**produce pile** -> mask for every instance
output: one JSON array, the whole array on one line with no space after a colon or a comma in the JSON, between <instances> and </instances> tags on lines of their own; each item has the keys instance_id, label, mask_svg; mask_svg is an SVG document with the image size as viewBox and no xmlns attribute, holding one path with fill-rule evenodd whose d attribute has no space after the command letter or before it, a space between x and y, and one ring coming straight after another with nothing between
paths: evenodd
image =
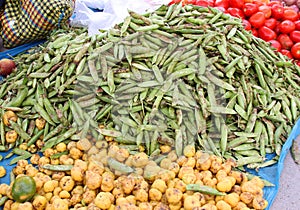
<instances>
[{"instance_id":1,"label":"produce pile","mask_svg":"<svg viewBox=\"0 0 300 210\"><path fill-rule=\"evenodd\" d=\"M0 103L2 110L1 132L2 150L13 148L13 152L21 156L14 160L29 158L33 153L51 148L63 141L83 139L90 131L96 140L104 139L127 145L131 152L139 151L142 146L150 157L160 153L159 145L168 145L174 148L178 156L182 155L183 149L186 145L194 145L199 149L212 152L218 156L235 159L240 167L258 168L275 163L281 151L281 147L298 117L300 104L299 97L299 76L300 68L282 55L273 51L266 42L256 38L243 29L241 21L212 8L197 7L189 5L184 6L174 4L169 7L163 6L153 13L142 16L133 12L119 26L90 38L82 29L54 34L49 42L40 49L17 57L18 69L2 85L0 91ZM278 155L265 163L265 154L274 152Z\"/></svg>"},{"instance_id":2,"label":"produce pile","mask_svg":"<svg viewBox=\"0 0 300 210\"><path fill-rule=\"evenodd\" d=\"M295 5L295 1L269 1L257 0L255 1L239 0L184 0L173 0L171 3L193 4L201 6L206 6L215 7L226 13L238 18L242 19L245 29L251 31L253 35L258 37L270 43L278 51L292 59L294 59L297 64L299 64L300 54L300 28L299 7Z\"/></svg>"},{"instance_id":3,"label":"produce pile","mask_svg":"<svg viewBox=\"0 0 300 210\"><path fill-rule=\"evenodd\" d=\"M19 160L13 171L15 178L10 185L0 184L0 205L4 204L4 209L48 209L52 210L85 209L133 209L148 210L171 209L178 210L182 208L186 210L209 209L213 210L224 209L248 210L253 209L265 209L269 203L263 198L263 188L266 184L258 177L234 170L235 163L230 160L223 162L222 158L195 150L195 146L188 146L184 148L183 155L178 157L171 147L162 147L162 157L148 158L147 154L140 152L133 155L129 154L128 150L115 144L110 144L106 141L95 141L87 138L77 141L72 141L67 144L61 143L54 148L47 149L42 157L36 154L30 158L30 164L25 160ZM57 154L70 150L70 154L58 157ZM38 169L34 166L38 165Z\"/></svg>"}]
</instances>

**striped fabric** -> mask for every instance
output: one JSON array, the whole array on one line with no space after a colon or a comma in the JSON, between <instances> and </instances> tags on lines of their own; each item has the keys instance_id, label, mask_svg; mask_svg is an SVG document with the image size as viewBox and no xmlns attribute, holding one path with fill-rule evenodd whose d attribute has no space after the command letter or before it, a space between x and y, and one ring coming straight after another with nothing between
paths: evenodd
<instances>
[{"instance_id":1,"label":"striped fabric","mask_svg":"<svg viewBox=\"0 0 300 210\"><path fill-rule=\"evenodd\" d=\"M1 35L3 42L5 48L10 48L33 41L45 38L49 33L52 30L59 27L62 24L68 21L69 17L72 15L74 7L74 2L71 0L6 0L5 8L3 14L0 18L2 30Z\"/></svg>"}]
</instances>

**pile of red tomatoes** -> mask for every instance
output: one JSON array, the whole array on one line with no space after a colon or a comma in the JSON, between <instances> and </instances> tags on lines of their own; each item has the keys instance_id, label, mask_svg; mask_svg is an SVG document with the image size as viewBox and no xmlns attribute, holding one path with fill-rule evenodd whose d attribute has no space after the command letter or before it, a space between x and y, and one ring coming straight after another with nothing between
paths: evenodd
<instances>
[{"instance_id":1,"label":"pile of red tomatoes","mask_svg":"<svg viewBox=\"0 0 300 210\"><path fill-rule=\"evenodd\" d=\"M268 42L281 53L296 61L300 65L300 13L293 7L284 6L281 2L278 1L248 0L178 0L173 0L170 4L182 2L182 4L192 4L202 6L208 6L215 7L228 14L242 19L244 26L246 30L251 30L254 35Z\"/></svg>"}]
</instances>

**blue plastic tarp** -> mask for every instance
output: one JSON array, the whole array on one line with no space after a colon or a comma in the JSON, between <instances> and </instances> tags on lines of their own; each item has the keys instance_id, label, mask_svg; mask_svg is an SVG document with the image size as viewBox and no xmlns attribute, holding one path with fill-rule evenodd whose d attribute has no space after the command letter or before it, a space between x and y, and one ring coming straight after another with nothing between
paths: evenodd
<instances>
[{"instance_id":1,"label":"blue plastic tarp","mask_svg":"<svg viewBox=\"0 0 300 210\"><path fill-rule=\"evenodd\" d=\"M7 51L0 52L0 59L7 58L11 58L30 49L38 45L43 43L44 41L45 43L45 40L41 40L39 41L31 42L14 48L6 50Z\"/></svg>"}]
</instances>

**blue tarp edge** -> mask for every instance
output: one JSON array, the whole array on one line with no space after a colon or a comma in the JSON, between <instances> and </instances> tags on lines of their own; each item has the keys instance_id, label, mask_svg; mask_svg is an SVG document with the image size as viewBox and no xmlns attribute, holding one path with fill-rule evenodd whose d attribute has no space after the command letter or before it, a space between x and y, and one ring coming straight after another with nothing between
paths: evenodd
<instances>
[{"instance_id":1,"label":"blue tarp edge","mask_svg":"<svg viewBox=\"0 0 300 210\"><path fill-rule=\"evenodd\" d=\"M40 41L36 41L25 44L11 49L5 50L7 51L0 52L0 59L7 58L11 58L15 56L32 48L36 46L45 42L45 40L38 40Z\"/></svg>"}]
</instances>

